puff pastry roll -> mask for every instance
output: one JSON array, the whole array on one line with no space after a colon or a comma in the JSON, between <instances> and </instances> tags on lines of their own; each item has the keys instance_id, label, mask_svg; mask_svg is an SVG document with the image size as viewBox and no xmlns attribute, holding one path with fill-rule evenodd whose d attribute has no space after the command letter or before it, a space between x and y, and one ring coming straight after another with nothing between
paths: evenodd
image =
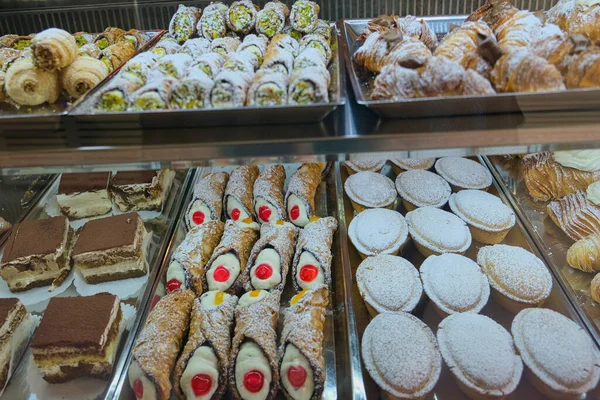
<instances>
[{"instance_id":1,"label":"puff pastry roll","mask_svg":"<svg viewBox=\"0 0 600 400\"><path fill-rule=\"evenodd\" d=\"M259 70L254 79L248 91L247 101L247 105L252 106L259 106L264 107L282 105L287 104L288 96L289 76L285 73L263 70Z\"/></svg>"},{"instance_id":2,"label":"puff pastry roll","mask_svg":"<svg viewBox=\"0 0 600 400\"><path fill-rule=\"evenodd\" d=\"M119 41L103 50L101 54L100 60L106 64L110 72L112 72L132 57L133 57L136 51L134 44L128 41Z\"/></svg>"},{"instance_id":3,"label":"puff pastry roll","mask_svg":"<svg viewBox=\"0 0 600 400\"><path fill-rule=\"evenodd\" d=\"M210 52L211 50L211 43L209 39L203 38L196 38L192 39L188 39L183 45L180 51L180 53L189 55L194 58Z\"/></svg>"},{"instance_id":4,"label":"puff pastry roll","mask_svg":"<svg viewBox=\"0 0 600 400\"><path fill-rule=\"evenodd\" d=\"M6 71L4 89L7 95L18 104L34 106L46 103L52 104L57 100L60 94L60 89L59 75L57 71L45 71L36 67L31 58L26 57L15 60Z\"/></svg>"},{"instance_id":5,"label":"puff pastry roll","mask_svg":"<svg viewBox=\"0 0 600 400\"><path fill-rule=\"evenodd\" d=\"M276 352L276 330L278 315L280 295L279 291L268 292L263 290L248 292L242 296L235 311L236 326L231 350L230 363L232 370L230 376L230 387L236 400L255 398L270 400L275 399L279 385L279 371Z\"/></svg>"},{"instance_id":6,"label":"puff pastry roll","mask_svg":"<svg viewBox=\"0 0 600 400\"><path fill-rule=\"evenodd\" d=\"M226 5L220 2L215 2L206 7L202 15L199 20L196 28L199 36L203 37L210 40L225 37L227 29L226 20L226 15L228 8Z\"/></svg>"},{"instance_id":7,"label":"puff pastry roll","mask_svg":"<svg viewBox=\"0 0 600 400\"><path fill-rule=\"evenodd\" d=\"M162 78L151 81L136 91L131 95L129 109L135 111L142 111L162 109L168 109L171 92L174 85L177 81L173 78L169 77Z\"/></svg>"},{"instance_id":8,"label":"puff pastry roll","mask_svg":"<svg viewBox=\"0 0 600 400\"><path fill-rule=\"evenodd\" d=\"M182 288L193 290L197 296L203 294L203 281L205 273L205 268L214 250L219 243L224 231L224 224L220 221L207 221L201 225L195 227L189 231L180 245L178 246L173 255L166 274L166 292L170 293Z\"/></svg>"},{"instance_id":9,"label":"puff pastry roll","mask_svg":"<svg viewBox=\"0 0 600 400\"><path fill-rule=\"evenodd\" d=\"M225 172L214 172L208 174L201 179L194 187L194 196L186 212L185 222L188 229L200 225L206 221L221 220L223 204L223 198L226 186L230 176Z\"/></svg>"},{"instance_id":10,"label":"puff pastry roll","mask_svg":"<svg viewBox=\"0 0 600 400\"><path fill-rule=\"evenodd\" d=\"M232 294L237 293L242 287L242 276L247 265L251 250L259 235L259 227L257 223L249 223L242 227L231 220L225 222L225 229L221 241L213 253L211 258L208 263L208 270L203 278L203 285L204 291L211 290L223 291Z\"/></svg>"},{"instance_id":11,"label":"puff pastry roll","mask_svg":"<svg viewBox=\"0 0 600 400\"><path fill-rule=\"evenodd\" d=\"M95 40L95 35L91 34L87 32L77 32L72 35L75 39L77 46L81 48L82 47L89 44L93 44L94 38Z\"/></svg>"},{"instance_id":12,"label":"puff pastry roll","mask_svg":"<svg viewBox=\"0 0 600 400\"><path fill-rule=\"evenodd\" d=\"M234 313L238 298L222 292L207 292L199 298L195 299L192 307L189 334L189 338L178 361L174 371L173 378L177 398L181 400L194 399L198 398L215 400L223 397L228 383L229 371L229 354L231 346L231 333L233 329Z\"/></svg>"},{"instance_id":13,"label":"puff pastry roll","mask_svg":"<svg viewBox=\"0 0 600 400\"><path fill-rule=\"evenodd\" d=\"M192 6L188 7L184 5L180 4L176 12L173 16L169 24L169 33L176 39L179 44L182 44L192 37L196 32L196 27L201 14L201 10Z\"/></svg>"},{"instance_id":14,"label":"puff pastry roll","mask_svg":"<svg viewBox=\"0 0 600 400\"><path fill-rule=\"evenodd\" d=\"M55 28L50 28L35 35L31 41L31 46L33 53L34 63L36 67L45 71L55 71L64 68L73 62L77 56L78 52L78 48L74 37L69 33L63 30Z\"/></svg>"},{"instance_id":15,"label":"puff pastry roll","mask_svg":"<svg viewBox=\"0 0 600 400\"><path fill-rule=\"evenodd\" d=\"M293 224L299 227L303 227L309 223L311 219L315 214L315 198L318 187L321 181L321 167L316 163L305 163L292 175L289 184L285 199L286 208L289 219Z\"/></svg>"},{"instance_id":16,"label":"puff pastry roll","mask_svg":"<svg viewBox=\"0 0 600 400\"><path fill-rule=\"evenodd\" d=\"M199 70L193 70L184 78L176 83L173 88L170 101L171 108L176 109L198 109L207 107L210 103L210 93L215 83L203 72Z\"/></svg>"},{"instance_id":17,"label":"puff pastry roll","mask_svg":"<svg viewBox=\"0 0 600 400\"><path fill-rule=\"evenodd\" d=\"M265 56L267 51L268 42L268 38L263 35L249 34L243 40L237 51L241 52L244 51L248 51L254 54L257 58L259 62L259 66L262 65Z\"/></svg>"},{"instance_id":18,"label":"puff pastry roll","mask_svg":"<svg viewBox=\"0 0 600 400\"><path fill-rule=\"evenodd\" d=\"M231 108L243 106L246 102L247 94L252 78L252 74L237 71L223 70L215 76L215 84L211 93L211 106L215 108Z\"/></svg>"},{"instance_id":19,"label":"puff pastry roll","mask_svg":"<svg viewBox=\"0 0 600 400\"><path fill-rule=\"evenodd\" d=\"M326 65L331 61L332 57L332 52L331 47L328 40L322 36L317 34L308 34L301 39L299 43L299 53L300 53L309 48L313 48L317 49L325 61Z\"/></svg>"},{"instance_id":20,"label":"puff pastry roll","mask_svg":"<svg viewBox=\"0 0 600 400\"><path fill-rule=\"evenodd\" d=\"M278 72L288 75L292 72L293 68L294 60L294 56L290 52L283 49L277 46L270 46L265 56L264 61L261 68L269 71Z\"/></svg>"},{"instance_id":21,"label":"puff pastry roll","mask_svg":"<svg viewBox=\"0 0 600 400\"><path fill-rule=\"evenodd\" d=\"M289 15L289 9L286 4L280 1L272 1L267 3L266 3L263 9L257 13L256 23L255 28L257 33L265 35L269 38L272 38L282 32L285 26L286 21Z\"/></svg>"},{"instance_id":22,"label":"puff pastry roll","mask_svg":"<svg viewBox=\"0 0 600 400\"><path fill-rule=\"evenodd\" d=\"M108 76L109 70L105 63L97 59L87 56L79 56L74 62L62 71L62 85L72 97L76 98L80 97L99 84L102 80Z\"/></svg>"},{"instance_id":23,"label":"puff pastry roll","mask_svg":"<svg viewBox=\"0 0 600 400\"><path fill-rule=\"evenodd\" d=\"M101 50L93 43L89 43L80 47L78 51L78 56L82 56L86 55L97 59L100 58L101 54Z\"/></svg>"},{"instance_id":24,"label":"puff pastry roll","mask_svg":"<svg viewBox=\"0 0 600 400\"><path fill-rule=\"evenodd\" d=\"M324 285L317 285L312 290L301 292L292 298L290 306L284 313L283 330L281 334L281 344L279 348L278 355L280 370L281 387L286 399L321 399L324 388L326 375L325 370L325 362L323 354L323 345L325 314L328 303L328 288Z\"/></svg>"},{"instance_id":25,"label":"puff pastry roll","mask_svg":"<svg viewBox=\"0 0 600 400\"><path fill-rule=\"evenodd\" d=\"M509 52L503 55L496 63L490 74L490 79L497 92L526 92L555 91L566 90L562 76L556 67L543 58L537 56L526 48L523 48Z\"/></svg>"},{"instance_id":26,"label":"puff pastry roll","mask_svg":"<svg viewBox=\"0 0 600 400\"><path fill-rule=\"evenodd\" d=\"M332 255L331 248L333 239L333 235L337 229L338 224L334 217L326 217L317 220L306 225L299 235L295 251L292 270L294 286L297 290L310 289L319 284L324 284L330 287L331 283L331 271Z\"/></svg>"},{"instance_id":27,"label":"puff pastry roll","mask_svg":"<svg viewBox=\"0 0 600 400\"><path fill-rule=\"evenodd\" d=\"M567 195L557 200L550 202L547 207L548 214L555 224L561 228L568 236L574 240L579 240L584 238L591 234L600 233L600 207L588 200L585 192L581 191Z\"/></svg>"},{"instance_id":28,"label":"puff pastry roll","mask_svg":"<svg viewBox=\"0 0 600 400\"><path fill-rule=\"evenodd\" d=\"M328 68L322 55L317 49L313 48L307 48L302 51L294 60L294 70L311 67Z\"/></svg>"},{"instance_id":29,"label":"puff pastry roll","mask_svg":"<svg viewBox=\"0 0 600 400\"><path fill-rule=\"evenodd\" d=\"M128 373L129 384L137 398L154 398L158 400L168 400L172 387L170 376L180 351L183 345L183 341L189 327L190 312L195 296L191 290L181 290L167 295L161 299L150 313L132 351L133 357Z\"/></svg>"},{"instance_id":30,"label":"puff pastry roll","mask_svg":"<svg viewBox=\"0 0 600 400\"><path fill-rule=\"evenodd\" d=\"M99 92L96 101L96 110L104 112L122 112L127 110L129 96L133 94L137 90L143 86L144 82L138 76L131 74L119 74L116 79L110 81L105 87L101 88L101 92Z\"/></svg>"},{"instance_id":31,"label":"puff pastry roll","mask_svg":"<svg viewBox=\"0 0 600 400\"><path fill-rule=\"evenodd\" d=\"M279 220L285 220L287 216L285 210L283 190L286 177L285 169L280 163L266 168L258 177L254 183L253 195L254 199L254 211L260 223L274 223Z\"/></svg>"},{"instance_id":32,"label":"puff pastry roll","mask_svg":"<svg viewBox=\"0 0 600 400\"><path fill-rule=\"evenodd\" d=\"M117 27L109 27L95 38L94 43L102 50L113 44L117 42L117 40L126 32L122 29Z\"/></svg>"},{"instance_id":33,"label":"puff pastry roll","mask_svg":"<svg viewBox=\"0 0 600 400\"><path fill-rule=\"evenodd\" d=\"M156 62L159 58L155 53L151 52L144 52L137 55L128 61L126 64L119 72L120 75L124 73L131 73L137 76L145 83L147 79L148 75L150 71L154 66Z\"/></svg>"},{"instance_id":34,"label":"puff pastry roll","mask_svg":"<svg viewBox=\"0 0 600 400\"><path fill-rule=\"evenodd\" d=\"M254 219L253 206L253 190L254 184L259 175L259 170L257 165L248 165L246 166L238 166L232 171L225 190L224 203L227 219L231 219L234 221L242 221L248 218Z\"/></svg>"},{"instance_id":35,"label":"puff pastry roll","mask_svg":"<svg viewBox=\"0 0 600 400\"><path fill-rule=\"evenodd\" d=\"M224 37L222 38L218 38L213 40L211 44L211 51L216 52L224 56L228 55L227 54L235 52L241 44L241 40L237 37Z\"/></svg>"},{"instance_id":36,"label":"puff pastry roll","mask_svg":"<svg viewBox=\"0 0 600 400\"><path fill-rule=\"evenodd\" d=\"M320 8L318 4L309 0L298 0L293 4L289 19L293 28L298 31L304 33L309 33L316 28L319 20L318 15L320 11Z\"/></svg>"},{"instance_id":37,"label":"puff pastry roll","mask_svg":"<svg viewBox=\"0 0 600 400\"><path fill-rule=\"evenodd\" d=\"M174 54L178 53L182 48L177 41L177 40L169 35L165 35L160 40L158 44L153 48L151 52L159 58L163 57L167 55Z\"/></svg>"},{"instance_id":38,"label":"puff pastry roll","mask_svg":"<svg viewBox=\"0 0 600 400\"><path fill-rule=\"evenodd\" d=\"M278 290L282 291L285 286L286 280L294 251L294 247L298 229L289 223L273 224L266 223L261 226L261 236L252 249L243 277L243 283L246 291L250 291L258 289L267 290Z\"/></svg>"},{"instance_id":39,"label":"puff pastry roll","mask_svg":"<svg viewBox=\"0 0 600 400\"><path fill-rule=\"evenodd\" d=\"M594 276L594 277L591 282L590 289L592 299L597 302L600 303L600 273L599 273Z\"/></svg>"},{"instance_id":40,"label":"puff pastry roll","mask_svg":"<svg viewBox=\"0 0 600 400\"><path fill-rule=\"evenodd\" d=\"M283 48L281 49L286 50L289 52L295 57L298 55L299 47L299 42L288 34L279 34L272 38L269 48L278 47Z\"/></svg>"},{"instance_id":41,"label":"puff pastry roll","mask_svg":"<svg viewBox=\"0 0 600 400\"><path fill-rule=\"evenodd\" d=\"M325 103L329 102L329 86L331 78L328 70L320 67L312 67L301 70L296 70L290 77L290 83L288 91L288 104L310 104Z\"/></svg>"},{"instance_id":42,"label":"puff pastry roll","mask_svg":"<svg viewBox=\"0 0 600 400\"><path fill-rule=\"evenodd\" d=\"M600 272L600 233L594 233L574 243L567 251L567 263L573 268L586 272Z\"/></svg>"},{"instance_id":43,"label":"puff pastry roll","mask_svg":"<svg viewBox=\"0 0 600 400\"><path fill-rule=\"evenodd\" d=\"M148 42L148 38L147 34L139 30L134 29L130 29L123 34L117 41L127 41L133 44L136 51L142 47Z\"/></svg>"},{"instance_id":44,"label":"puff pastry roll","mask_svg":"<svg viewBox=\"0 0 600 400\"><path fill-rule=\"evenodd\" d=\"M226 18L227 26L234 32L241 34L247 34L253 29L256 23L256 17L259 9L258 6L254 5L251 0L241 0L239 1L234 1L229 8L228 12L226 14Z\"/></svg>"},{"instance_id":45,"label":"puff pastry roll","mask_svg":"<svg viewBox=\"0 0 600 400\"><path fill-rule=\"evenodd\" d=\"M600 40L600 29L597 28L600 26L600 2L593 0L589 1L575 0L560 0L550 9L546 13L549 22L558 25L561 29L570 34L579 34L583 35L591 40Z\"/></svg>"}]
</instances>

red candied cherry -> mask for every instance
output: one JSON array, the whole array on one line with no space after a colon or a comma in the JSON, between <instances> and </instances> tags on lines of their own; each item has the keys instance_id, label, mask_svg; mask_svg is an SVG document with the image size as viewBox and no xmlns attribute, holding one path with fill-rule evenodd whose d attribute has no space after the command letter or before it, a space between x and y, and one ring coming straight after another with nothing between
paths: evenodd
<instances>
[{"instance_id":1,"label":"red candied cherry","mask_svg":"<svg viewBox=\"0 0 600 400\"><path fill-rule=\"evenodd\" d=\"M220 282L225 282L229 279L230 275L230 272L224 266L220 265L215 270L213 274L215 281Z\"/></svg>"},{"instance_id":2,"label":"red candied cherry","mask_svg":"<svg viewBox=\"0 0 600 400\"><path fill-rule=\"evenodd\" d=\"M134 383L133 388L136 398L141 399L143 398L144 390L142 381L140 379L136 379Z\"/></svg>"},{"instance_id":3,"label":"red candied cherry","mask_svg":"<svg viewBox=\"0 0 600 400\"><path fill-rule=\"evenodd\" d=\"M301 366L291 366L288 370L287 375L289 381L293 387L297 389L303 387L305 383L307 377L307 373L305 369Z\"/></svg>"},{"instance_id":4,"label":"red candied cherry","mask_svg":"<svg viewBox=\"0 0 600 400\"><path fill-rule=\"evenodd\" d=\"M169 280L166 285L166 289L167 293L171 293L176 290L180 288L181 288L181 282L174 278L170 280Z\"/></svg>"},{"instance_id":5,"label":"red candied cherry","mask_svg":"<svg viewBox=\"0 0 600 400\"><path fill-rule=\"evenodd\" d=\"M264 377L261 372L256 370L248 371L244 376L244 387L251 393L255 393L259 392L262 388L264 383Z\"/></svg>"},{"instance_id":6,"label":"red candied cherry","mask_svg":"<svg viewBox=\"0 0 600 400\"><path fill-rule=\"evenodd\" d=\"M256 267L255 274L258 279L265 280L271 277L273 273L273 270L271 266L265 263L263 263Z\"/></svg>"},{"instance_id":7,"label":"red candied cherry","mask_svg":"<svg viewBox=\"0 0 600 400\"><path fill-rule=\"evenodd\" d=\"M317 278L319 271L318 267L315 266L310 264L305 264L307 265L302 266L300 270L300 274L299 275L301 280L305 282L310 282Z\"/></svg>"},{"instance_id":8,"label":"red candied cherry","mask_svg":"<svg viewBox=\"0 0 600 400\"><path fill-rule=\"evenodd\" d=\"M200 211L197 211L193 213L192 218L193 222L197 225L199 225L203 223L205 219L205 217L204 213Z\"/></svg>"},{"instance_id":9,"label":"red candied cherry","mask_svg":"<svg viewBox=\"0 0 600 400\"><path fill-rule=\"evenodd\" d=\"M200 396L204 395L208 393L212 385L212 380L210 376L206 374L196 374L192 379L191 383L193 391L196 396Z\"/></svg>"},{"instance_id":10,"label":"red candied cherry","mask_svg":"<svg viewBox=\"0 0 600 400\"><path fill-rule=\"evenodd\" d=\"M300 210L298 205L294 205L290 211L290 216L292 220L295 220L299 218L300 214Z\"/></svg>"},{"instance_id":11,"label":"red candied cherry","mask_svg":"<svg viewBox=\"0 0 600 400\"><path fill-rule=\"evenodd\" d=\"M258 214L260 219L265 222L268 222L270 217L272 213L270 208L268 206L264 205L260 207L259 206L259 210Z\"/></svg>"},{"instance_id":12,"label":"red candied cherry","mask_svg":"<svg viewBox=\"0 0 600 400\"><path fill-rule=\"evenodd\" d=\"M240 217L241 213L239 209L235 208L231 211L231 216L234 221L237 221Z\"/></svg>"}]
</instances>

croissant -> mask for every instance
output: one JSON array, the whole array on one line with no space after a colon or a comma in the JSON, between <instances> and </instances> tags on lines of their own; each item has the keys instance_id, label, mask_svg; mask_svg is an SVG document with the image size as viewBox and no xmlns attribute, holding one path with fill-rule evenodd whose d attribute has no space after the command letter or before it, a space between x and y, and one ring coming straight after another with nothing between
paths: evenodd
<instances>
[{"instance_id":1,"label":"croissant","mask_svg":"<svg viewBox=\"0 0 600 400\"><path fill-rule=\"evenodd\" d=\"M555 224L573 240L577 240L582 239L592 234L600 233L600 207L588 200L585 192L581 191L568 195L558 200L553 201L547 205L548 214Z\"/></svg>"},{"instance_id":2,"label":"croissant","mask_svg":"<svg viewBox=\"0 0 600 400\"><path fill-rule=\"evenodd\" d=\"M574 55L571 59L565 79L567 88L589 88L600 87L600 47L592 47L578 54Z\"/></svg>"},{"instance_id":3,"label":"croissant","mask_svg":"<svg viewBox=\"0 0 600 400\"><path fill-rule=\"evenodd\" d=\"M18 59L6 70L5 92L15 102L22 105L38 105L46 102L51 104L55 102L59 96L60 92L59 76L57 71L46 71L36 68L31 58L27 57Z\"/></svg>"},{"instance_id":4,"label":"croissant","mask_svg":"<svg viewBox=\"0 0 600 400\"><path fill-rule=\"evenodd\" d=\"M64 68L73 62L77 56L78 48L74 37L66 31L55 28L50 28L35 35L31 42L31 46L36 67L46 71L53 71Z\"/></svg>"},{"instance_id":5,"label":"croissant","mask_svg":"<svg viewBox=\"0 0 600 400\"><path fill-rule=\"evenodd\" d=\"M379 75L376 77L373 90L370 96L372 100L385 100L424 97L422 85L420 79L420 74L416 70L402 67L398 65L392 64L384 67Z\"/></svg>"},{"instance_id":6,"label":"croissant","mask_svg":"<svg viewBox=\"0 0 600 400\"><path fill-rule=\"evenodd\" d=\"M600 1L596 0L561 0L546 13L549 22L558 25L561 29L570 34L581 34L593 41L600 40Z\"/></svg>"},{"instance_id":7,"label":"croissant","mask_svg":"<svg viewBox=\"0 0 600 400\"><path fill-rule=\"evenodd\" d=\"M579 240L570 247L567 252L567 261L570 266L585 272L600 272L600 234L596 233Z\"/></svg>"},{"instance_id":8,"label":"croissant","mask_svg":"<svg viewBox=\"0 0 600 400\"><path fill-rule=\"evenodd\" d=\"M367 40L370 35L374 33L384 33L390 30L399 30L404 37L411 37L422 41L430 50L434 50L438 43L437 35L425 20L409 15L405 17L400 17L396 15L387 16L383 15L369 21L366 27L357 40Z\"/></svg>"},{"instance_id":9,"label":"croissant","mask_svg":"<svg viewBox=\"0 0 600 400\"><path fill-rule=\"evenodd\" d=\"M386 35L388 31L383 32L375 32L367 37L367 38L361 47L356 51L354 56L357 63L372 72L380 72L385 64L384 59L391 49L392 44L387 40Z\"/></svg>"},{"instance_id":10,"label":"croissant","mask_svg":"<svg viewBox=\"0 0 600 400\"><path fill-rule=\"evenodd\" d=\"M600 273L596 274L594 278L592 279L591 284L590 290L592 299L595 301L600 303Z\"/></svg>"},{"instance_id":11,"label":"croissant","mask_svg":"<svg viewBox=\"0 0 600 400\"><path fill-rule=\"evenodd\" d=\"M109 74L109 70L105 63L100 60L87 56L79 56L73 63L62 71L62 82L63 86L72 97L76 98L80 97L96 86Z\"/></svg>"},{"instance_id":12,"label":"croissant","mask_svg":"<svg viewBox=\"0 0 600 400\"><path fill-rule=\"evenodd\" d=\"M383 59L383 65L395 64L408 68L418 68L424 66L432 55L430 49L421 41L411 37L400 40Z\"/></svg>"}]
</instances>

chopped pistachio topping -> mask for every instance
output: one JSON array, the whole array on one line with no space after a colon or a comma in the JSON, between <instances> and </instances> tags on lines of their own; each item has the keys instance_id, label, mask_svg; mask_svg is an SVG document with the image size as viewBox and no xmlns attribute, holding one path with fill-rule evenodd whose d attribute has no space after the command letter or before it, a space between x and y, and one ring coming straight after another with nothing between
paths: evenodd
<instances>
[{"instance_id":1,"label":"chopped pistachio topping","mask_svg":"<svg viewBox=\"0 0 600 400\"><path fill-rule=\"evenodd\" d=\"M102 50L109 46L109 43L107 39L103 37L104 38L99 39L96 43L97 47Z\"/></svg>"},{"instance_id":2,"label":"chopped pistachio topping","mask_svg":"<svg viewBox=\"0 0 600 400\"><path fill-rule=\"evenodd\" d=\"M285 92L278 86L272 82L268 82L261 85L257 90L255 94L255 103L259 106L271 106L280 105L284 104L285 96Z\"/></svg>"},{"instance_id":3,"label":"chopped pistachio topping","mask_svg":"<svg viewBox=\"0 0 600 400\"><path fill-rule=\"evenodd\" d=\"M302 80L296 83L291 94L291 98L298 104L311 104L317 102L315 90L314 86L310 81Z\"/></svg>"},{"instance_id":4,"label":"chopped pistachio topping","mask_svg":"<svg viewBox=\"0 0 600 400\"><path fill-rule=\"evenodd\" d=\"M125 111L127 106L127 102L124 93L120 90L116 89L105 93L101 96L100 101L97 108L101 111L108 112L116 112Z\"/></svg>"},{"instance_id":5,"label":"chopped pistachio topping","mask_svg":"<svg viewBox=\"0 0 600 400\"><path fill-rule=\"evenodd\" d=\"M211 97L212 105L217 108L234 107L233 98L233 94L234 90L232 85L230 83L221 81L216 83L215 87L213 88Z\"/></svg>"}]
</instances>

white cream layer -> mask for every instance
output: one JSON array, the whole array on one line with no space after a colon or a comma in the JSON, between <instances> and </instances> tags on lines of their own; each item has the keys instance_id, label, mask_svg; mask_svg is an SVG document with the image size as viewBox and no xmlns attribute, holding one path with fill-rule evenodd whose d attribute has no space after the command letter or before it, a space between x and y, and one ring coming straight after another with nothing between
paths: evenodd
<instances>
[{"instance_id":1,"label":"white cream layer","mask_svg":"<svg viewBox=\"0 0 600 400\"><path fill-rule=\"evenodd\" d=\"M272 373L269 362L259 346L253 342L246 342L241 345L237 358L235 368L235 375L236 387L243 400L262 400L266 399L269 393L272 379ZM262 389L255 393L253 393L247 390L244 385L244 377L246 373L256 370L262 373L264 379Z\"/></svg>"},{"instance_id":2,"label":"white cream layer","mask_svg":"<svg viewBox=\"0 0 600 400\"><path fill-rule=\"evenodd\" d=\"M207 346L202 346L195 350L195 351L189 360L180 380L180 386L187 400L205 400L210 399L217 389L219 379L218 360L213 350ZM211 386L205 395L195 395L192 385L192 378L198 374L205 374L211 378Z\"/></svg>"},{"instance_id":3,"label":"white cream layer","mask_svg":"<svg viewBox=\"0 0 600 400\"><path fill-rule=\"evenodd\" d=\"M238 303L238 306L246 307L258 302L266 297L269 293L268 291L262 290L257 290L259 291L255 291L247 292L241 296Z\"/></svg>"},{"instance_id":4,"label":"white cream layer","mask_svg":"<svg viewBox=\"0 0 600 400\"><path fill-rule=\"evenodd\" d=\"M67 216L74 219L107 214L112 208L112 204L107 189L93 191L69 194L58 194L56 199L60 207Z\"/></svg>"},{"instance_id":5,"label":"white cream layer","mask_svg":"<svg viewBox=\"0 0 600 400\"><path fill-rule=\"evenodd\" d=\"M232 196L227 196L226 207L227 214L229 219L232 219L236 221L241 221L245 219L250 217L246 211L244 206L242 206L240 202ZM232 213L234 209L238 209L240 213L238 218L233 218Z\"/></svg>"},{"instance_id":6,"label":"white cream layer","mask_svg":"<svg viewBox=\"0 0 600 400\"><path fill-rule=\"evenodd\" d=\"M133 359L128 371L128 378L130 386L133 392L135 381L139 379L142 383L143 387L143 397L137 400L157 400L156 389L154 385L146 376L136 360Z\"/></svg>"},{"instance_id":7,"label":"white cream layer","mask_svg":"<svg viewBox=\"0 0 600 400\"><path fill-rule=\"evenodd\" d=\"M324 284L325 280L323 271L317 259L313 255L313 254L307 251L301 253L296 271L296 280L299 286L303 289L311 289L318 284ZM302 267L306 265L312 265L318 267L318 273L317 277L313 280L309 282L305 281L301 279L301 275Z\"/></svg>"},{"instance_id":8,"label":"white cream layer","mask_svg":"<svg viewBox=\"0 0 600 400\"><path fill-rule=\"evenodd\" d=\"M282 383L288 394L295 400L308 400L312 397L314 390L314 376L313 371L307 358L292 344L287 344L285 352L281 364L280 375ZM292 367L302 367L306 372L306 379L304 385L298 388L294 387L288 377L288 370Z\"/></svg>"},{"instance_id":9,"label":"white cream layer","mask_svg":"<svg viewBox=\"0 0 600 400\"><path fill-rule=\"evenodd\" d=\"M230 252L217 257L212 264L207 274L207 279L209 290L226 291L231 287L239 275L240 273L240 263L237 257ZM230 274L228 279L223 282L216 281L214 277L215 270L220 266L222 266L228 270Z\"/></svg>"},{"instance_id":10,"label":"white cream layer","mask_svg":"<svg viewBox=\"0 0 600 400\"><path fill-rule=\"evenodd\" d=\"M191 227L200 225L194 222L193 217L194 213L198 212L202 212L204 215L204 222L213 220L211 216L211 212L210 210L203 201L196 199L192 204L189 211L187 216L189 223Z\"/></svg>"},{"instance_id":11,"label":"white cream layer","mask_svg":"<svg viewBox=\"0 0 600 400\"><path fill-rule=\"evenodd\" d=\"M257 197L255 204L255 212L259 220L264 223L274 223L278 220L283 220L283 216L281 216L277 210L272 204L265 200L261 197ZM259 215L259 211L261 207L266 207L264 206L268 207L271 212L270 217L266 220L262 219Z\"/></svg>"},{"instance_id":12,"label":"white cream layer","mask_svg":"<svg viewBox=\"0 0 600 400\"><path fill-rule=\"evenodd\" d=\"M209 291L201 295L200 300L201 308L205 310L211 310L217 308L221 304L229 299L231 295L223 292L215 291ZM215 300L217 293L223 293L222 303L217 304Z\"/></svg>"},{"instance_id":13,"label":"white cream layer","mask_svg":"<svg viewBox=\"0 0 600 400\"><path fill-rule=\"evenodd\" d=\"M289 219L293 224L297 226L302 227L306 226L310 221L309 216L304 203L294 194L290 194L288 198L287 205L287 210ZM291 211L295 206L299 206L299 215L297 219L293 219L291 215Z\"/></svg>"},{"instance_id":14,"label":"white cream layer","mask_svg":"<svg viewBox=\"0 0 600 400\"><path fill-rule=\"evenodd\" d=\"M167 283L174 279L181 283L181 289L186 289L186 281L184 268L180 262L174 259L169 265L167 273L166 281Z\"/></svg>"},{"instance_id":15,"label":"white cream layer","mask_svg":"<svg viewBox=\"0 0 600 400\"><path fill-rule=\"evenodd\" d=\"M600 181L593 183L589 185L586 191L587 196L588 200L597 205L600 205Z\"/></svg>"},{"instance_id":16,"label":"white cream layer","mask_svg":"<svg viewBox=\"0 0 600 400\"><path fill-rule=\"evenodd\" d=\"M600 170L600 150L572 150L568 151L560 151L554 152L554 160L565 167L575 168L579 170L591 172Z\"/></svg>"},{"instance_id":17,"label":"white cream layer","mask_svg":"<svg viewBox=\"0 0 600 400\"><path fill-rule=\"evenodd\" d=\"M256 289L263 289L268 290L273 288L282 282L280 256L273 248L265 248L258 255L250 272L252 285ZM266 264L270 266L272 270L272 275L268 278L263 280L256 276L256 268L262 264Z\"/></svg>"}]
</instances>

